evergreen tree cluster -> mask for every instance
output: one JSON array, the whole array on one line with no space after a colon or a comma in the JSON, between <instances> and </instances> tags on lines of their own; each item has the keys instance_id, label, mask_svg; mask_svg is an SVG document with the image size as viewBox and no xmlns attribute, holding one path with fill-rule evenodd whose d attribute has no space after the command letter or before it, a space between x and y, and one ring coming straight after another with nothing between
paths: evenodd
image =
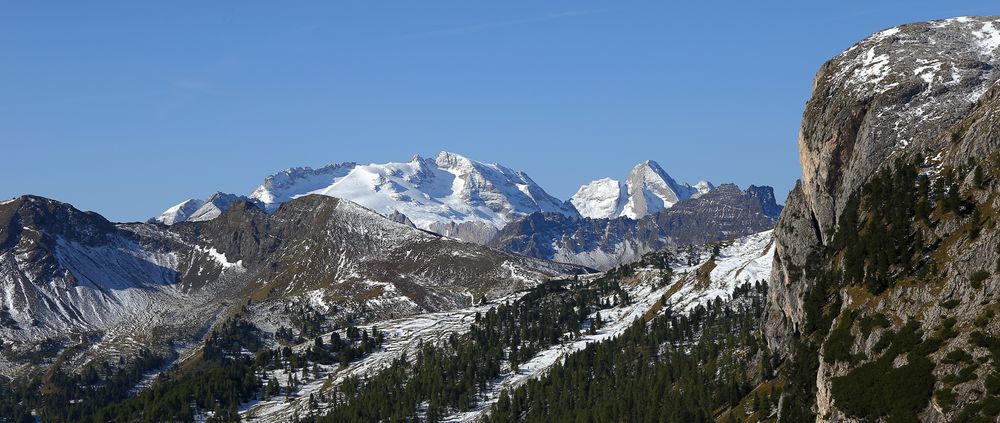
<instances>
[{"instance_id":1,"label":"evergreen tree cluster","mask_svg":"<svg viewBox=\"0 0 1000 423\"><path fill-rule=\"evenodd\" d=\"M572 337L580 336L581 327L586 324L592 327L599 320L597 310L628 302L628 296L618 283L616 273L593 282L551 281L534 288L515 302L500 305L477 317L469 332L462 336L453 334L441 345L424 344L412 360L405 356L397 359L385 370L368 379L353 379L341 385L334 393L332 410L320 421L329 422L415 421L421 416L428 422L435 422L452 413L467 411L475 407L491 381L503 374L505 362L509 369L516 369L543 349Z\"/></svg>"},{"instance_id":2,"label":"evergreen tree cluster","mask_svg":"<svg viewBox=\"0 0 1000 423\"><path fill-rule=\"evenodd\" d=\"M64 371L57 363L44 377L0 383L0 422L33 422L32 409L36 412L41 421L80 421L92 416L101 408L127 398L131 389L140 381L144 373L163 365L163 357L143 349L128 364L107 362L87 364L79 374Z\"/></svg>"},{"instance_id":3,"label":"evergreen tree cluster","mask_svg":"<svg viewBox=\"0 0 1000 423\"><path fill-rule=\"evenodd\" d=\"M145 350L128 365L117 370L105 365L99 370L90 364L77 374L66 373L57 367L42 379L33 379L0 385L0 422L21 422L34 421L30 410L35 410L43 421L88 422L160 422L164 421L193 422L198 415L210 414L212 422L239 421L238 407L249 402L293 394L302 379L320 377L318 365L347 364L372 352L381 346L385 336L377 328L361 329L351 326L344 331L345 337L334 331L327 340L317 336L309 348L294 350L287 346L271 349L265 347L262 331L238 314L213 330L206 338L200 355L160 374L149 387L130 397L130 392L146 372L162 365L164 359ZM279 369L288 375L284 385L273 375Z\"/></svg>"},{"instance_id":4,"label":"evergreen tree cluster","mask_svg":"<svg viewBox=\"0 0 1000 423\"><path fill-rule=\"evenodd\" d=\"M844 277L847 282L862 284L876 295L887 289L901 272L911 270L917 262L913 258L923 251L923 239L920 232L912 228L915 219L929 223L931 206L930 182L926 175L918 175L918 163L897 162L894 168L881 171L863 188L860 202L855 198L848 203L841 217L833 248L844 250ZM866 210L862 218L861 210Z\"/></svg>"},{"instance_id":5,"label":"evergreen tree cluster","mask_svg":"<svg viewBox=\"0 0 1000 423\"><path fill-rule=\"evenodd\" d=\"M759 315L764 311L766 283L746 284L737 289L731 303L716 299L705 306L698 306L688 314L673 314L668 311L645 325L640 319L621 335L610 341L588 345L584 350L569 355L562 364L554 365L546 376L529 382L510 392L503 392L489 414L489 422L527 421L534 422L566 421L575 422L627 421L632 422L692 422L713 420L717 410L734 406L765 378L770 377L771 362L757 335L759 331ZM759 367L747 364L755 358L760 358ZM759 407L770 407L772 401L758 402Z\"/></svg>"}]
</instances>

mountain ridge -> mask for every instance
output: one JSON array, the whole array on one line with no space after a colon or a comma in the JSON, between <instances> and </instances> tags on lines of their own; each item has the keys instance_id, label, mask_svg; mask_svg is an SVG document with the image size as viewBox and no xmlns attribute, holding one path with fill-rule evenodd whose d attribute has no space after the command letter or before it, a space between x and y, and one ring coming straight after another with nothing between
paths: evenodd
<instances>
[{"instance_id":1,"label":"mountain ridge","mask_svg":"<svg viewBox=\"0 0 1000 423\"><path fill-rule=\"evenodd\" d=\"M5 340L0 357L0 373L11 377L25 369L16 357L53 339L68 347L74 333L91 333L98 337L86 344L103 345L108 351L87 350L77 359L133 354L143 347L176 355L175 346L196 338L235 305L252 303L256 314L268 328L288 323L287 304L306 304L324 311L330 319L379 319L466 306L479 296L498 296L529 287L559 273L583 272L587 269L526 258L447 238L393 221L351 201L310 194L284 203L269 214L253 202L237 201L214 219L165 225L145 223L113 224L96 213L79 211L71 205L37 196L23 196L0 205L0 304L6 316L0 327L0 336Z\"/></svg>"},{"instance_id":2,"label":"mountain ridge","mask_svg":"<svg viewBox=\"0 0 1000 423\"><path fill-rule=\"evenodd\" d=\"M777 205L771 187L750 186L746 191L733 184L723 184L701 196L679 202L675 205L637 220L622 216L610 219L597 219L572 217L549 213L535 213L513 222L505 227L489 245L520 254L560 262L573 263L603 270L637 259L646 253L670 246L698 244L757 233L771 228L781 210L781 206Z\"/></svg>"}]
</instances>

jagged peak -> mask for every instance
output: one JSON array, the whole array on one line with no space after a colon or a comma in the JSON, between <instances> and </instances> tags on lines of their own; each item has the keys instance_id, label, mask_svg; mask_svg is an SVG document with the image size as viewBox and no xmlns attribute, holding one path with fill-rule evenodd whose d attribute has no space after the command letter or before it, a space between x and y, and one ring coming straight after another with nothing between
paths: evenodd
<instances>
[{"instance_id":1,"label":"jagged peak","mask_svg":"<svg viewBox=\"0 0 1000 423\"><path fill-rule=\"evenodd\" d=\"M357 162L346 161L345 162L329 164L319 168L313 168L309 166L292 167L281 170L265 177L265 183L282 178L294 178L303 175L326 173L330 171L346 168L352 168L357 166Z\"/></svg>"},{"instance_id":2,"label":"jagged peak","mask_svg":"<svg viewBox=\"0 0 1000 423\"><path fill-rule=\"evenodd\" d=\"M435 162L438 166L445 169L466 170L471 170L474 162L466 157L455 153L444 151L440 151L436 157Z\"/></svg>"},{"instance_id":3,"label":"jagged peak","mask_svg":"<svg viewBox=\"0 0 1000 423\"><path fill-rule=\"evenodd\" d=\"M646 160L636 165L635 165L629 174L629 180L636 181L638 180L634 178L641 178L641 180L648 180L650 176L654 176L673 186L678 184L656 161L650 160Z\"/></svg>"},{"instance_id":4,"label":"jagged peak","mask_svg":"<svg viewBox=\"0 0 1000 423\"><path fill-rule=\"evenodd\" d=\"M706 188L709 189L715 188L715 185L710 182L706 180L701 180L692 186L695 188L700 189Z\"/></svg>"},{"instance_id":5,"label":"jagged peak","mask_svg":"<svg viewBox=\"0 0 1000 423\"><path fill-rule=\"evenodd\" d=\"M208 196L205 202L212 202L219 199L226 199L237 198L241 197L240 195L225 193L220 191L216 191Z\"/></svg>"},{"instance_id":6,"label":"jagged peak","mask_svg":"<svg viewBox=\"0 0 1000 423\"><path fill-rule=\"evenodd\" d=\"M663 170L659 163L653 160L649 160L647 159L635 165L632 169L649 168L661 171Z\"/></svg>"}]
</instances>

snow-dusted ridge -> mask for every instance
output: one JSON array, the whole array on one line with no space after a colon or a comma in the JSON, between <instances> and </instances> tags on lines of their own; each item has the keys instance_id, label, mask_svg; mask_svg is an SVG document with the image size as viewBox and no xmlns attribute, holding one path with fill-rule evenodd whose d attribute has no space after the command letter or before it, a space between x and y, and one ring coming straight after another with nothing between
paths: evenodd
<instances>
[{"instance_id":1,"label":"snow-dusted ridge","mask_svg":"<svg viewBox=\"0 0 1000 423\"><path fill-rule=\"evenodd\" d=\"M211 220L217 217L234 203L238 201L256 201L245 196L216 192L204 200L194 199L189 199L169 208L160 215L150 220L160 223L168 225L186 221L194 221L194 222Z\"/></svg>"},{"instance_id":2,"label":"snow-dusted ridge","mask_svg":"<svg viewBox=\"0 0 1000 423\"><path fill-rule=\"evenodd\" d=\"M833 58L826 66L836 71L821 75L832 88L830 95L844 93L861 101L870 101L872 96L892 98L905 95L906 102L888 101L874 103L873 116L883 117L893 116L891 127L870 129L881 139L893 140L893 153L903 151L924 133L935 132L948 125L956 112L964 110L983 96L991 86L982 82L995 80L1000 59L1000 17L959 17L947 19L914 23L891 27L867 37Z\"/></svg>"}]
</instances>

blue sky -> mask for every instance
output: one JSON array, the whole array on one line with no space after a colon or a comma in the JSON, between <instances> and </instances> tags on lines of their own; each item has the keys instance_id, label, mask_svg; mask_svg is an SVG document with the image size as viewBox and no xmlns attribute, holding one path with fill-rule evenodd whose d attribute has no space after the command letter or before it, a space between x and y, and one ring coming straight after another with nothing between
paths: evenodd
<instances>
[{"instance_id":1,"label":"blue sky","mask_svg":"<svg viewBox=\"0 0 1000 423\"><path fill-rule=\"evenodd\" d=\"M188 197L203 197L216 190L247 194L267 175L281 168L346 161L369 162L405 161L414 153L431 156L442 149L525 171L552 194L565 200L584 182L606 176L621 178L637 162L653 158L678 180L771 184L782 199L800 175L795 138L813 75L823 62L872 32L900 23L963 15L998 14L1000 9L990 1L676 2L505 1L337 2L60 2L0 2L0 199L28 193L56 198L120 221L145 219Z\"/></svg>"}]
</instances>

